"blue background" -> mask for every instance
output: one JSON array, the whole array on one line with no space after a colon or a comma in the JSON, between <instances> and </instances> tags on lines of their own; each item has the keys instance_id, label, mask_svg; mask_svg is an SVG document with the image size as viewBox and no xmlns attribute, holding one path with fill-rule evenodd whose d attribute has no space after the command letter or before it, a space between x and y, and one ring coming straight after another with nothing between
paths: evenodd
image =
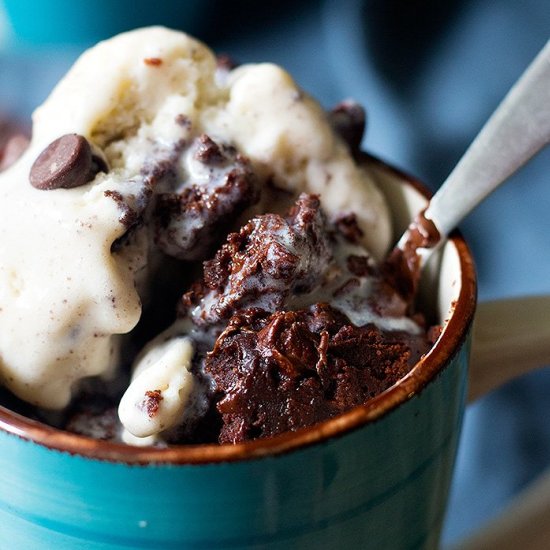
<instances>
[{"instance_id":1,"label":"blue background","mask_svg":"<svg viewBox=\"0 0 550 550\"><path fill-rule=\"evenodd\" d=\"M83 48L106 32L148 22L176 24L203 39L219 53L228 53L240 62L273 61L286 67L301 85L328 107L349 96L361 102L368 111L368 126L364 144L367 149L424 180L434 190L442 182L506 92L550 36L550 9L546 0L514 0L428 2L399 0L286 1L272 2L199 2L179 23L162 11L163 2L154 3L156 13L141 13L135 19L122 9L126 2L110 3L120 7L120 13L96 9L81 34L87 40L74 44L74 33L58 34L59 45L29 29L19 29L19 36L0 25L0 110L26 120ZM445 542L454 542L497 513L522 488L550 464L550 404L550 373L542 370L511 383L468 408L444 536ZM550 293L550 150L541 153L467 218L461 227L473 249L477 261L481 300L528 294ZM35 10L28 18L61 17L62 12L39 8L46 0L32 4ZM94 7L94 1L76 5Z\"/></svg>"}]
</instances>

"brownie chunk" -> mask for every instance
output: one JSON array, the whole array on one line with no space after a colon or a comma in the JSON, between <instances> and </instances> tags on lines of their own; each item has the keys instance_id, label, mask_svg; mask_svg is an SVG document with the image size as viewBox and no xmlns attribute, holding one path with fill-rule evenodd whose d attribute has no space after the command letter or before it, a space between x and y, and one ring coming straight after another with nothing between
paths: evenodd
<instances>
[{"instance_id":1,"label":"brownie chunk","mask_svg":"<svg viewBox=\"0 0 550 550\"><path fill-rule=\"evenodd\" d=\"M231 225L244 210L259 200L259 185L248 160L233 147L225 145L219 145L204 133L194 141L187 156L187 179L179 184L176 190L157 194L155 213L155 242L168 255L183 260L202 260L209 256L213 249L227 233Z\"/></svg>"},{"instance_id":2,"label":"brownie chunk","mask_svg":"<svg viewBox=\"0 0 550 550\"><path fill-rule=\"evenodd\" d=\"M216 324L245 308L257 307L270 312L281 309L292 296L309 292L319 285L332 258L332 250L325 219L319 205L319 198L313 195L302 194L286 218L275 214L267 214L254 218L237 233L232 233L213 259L204 263L204 280L184 296L182 313L190 312L193 322L200 326Z\"/></svg>"},{"instance_id":3,"label":"brownie chunk","mask_svg":"<svg viewBox=\"0 0 550 550\"><path fill-rule=\"evenodd\" d=\"M399 331L383 331L372 324L360 327L354 326L345 315L327 304L316 304L307 309L270 313L257 309L250 309L234 315L205 361L205 371L214 381L216 390L215 405L223 423L219 436L219 443L231 443L274 435L287 431L293 431L332 417L366 401L382 392L402 378L430 347L426 334L413 335Z\"/></svg>"},{"instance_id":4,"label":"brownie chunk","mask_svg":"<svg viewBox=\"0 0 550 550\"><path fill-rule=\"evenodd\" d=\"M80 390L77 395L63 415L59 427L67 431L96 439L112 441L119 441L121 428L117 412L117 406L120 395L120 382L113 384L97 378L91 378L82 382Z\"/></svg>"}]
</instances>

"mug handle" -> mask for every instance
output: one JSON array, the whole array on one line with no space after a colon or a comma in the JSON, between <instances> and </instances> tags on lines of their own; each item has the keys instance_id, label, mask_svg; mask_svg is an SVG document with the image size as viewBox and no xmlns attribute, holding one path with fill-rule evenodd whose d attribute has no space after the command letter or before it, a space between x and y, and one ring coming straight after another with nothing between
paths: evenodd
<instances>
[{"instance_id":1,"label":"mug handle","mask_svg":"<svg viewBox=\"0 0 550 550\"><path fill-rule=\"evenodd\" d=\"M473 339L470 363L468 400L471 402L510 380L544 365L550 365L550 296L533 296L488 302L483 302L478 305L473 331Z\"/></svg>"},{"instance_id":2,"label":"mug handle","mask_svg":"<svg viewBox=\"0 0 550 550\"><path fill-rule=\"evenodd\" d=\"M542 366L550 365L550 296L533 296L483 303L479 304L474 325L468 398L470 402L514 378ZM550 533L550 468L509 504L502 514L456 546L453 550L545 550L549 549Z\"/></svg>"}]
</instances>

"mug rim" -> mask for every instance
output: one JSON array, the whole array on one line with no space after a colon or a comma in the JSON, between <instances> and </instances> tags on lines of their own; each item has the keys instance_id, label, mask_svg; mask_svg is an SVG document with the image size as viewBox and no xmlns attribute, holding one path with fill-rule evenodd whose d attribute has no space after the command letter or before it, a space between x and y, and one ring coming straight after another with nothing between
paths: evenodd
<instances>
[{"instance_id":1,"label":"mug rim","mask_svg":"<svg viewBox=\"0 0 550 550\"><path fill-rule=\"evenodd\" d=\"M125 444L93 439L89 437L64 431L24 416L0 405L0 430L52 450L96 460L138 465L170 464L185 465L214 464L245 461L283 454L302 449L343 436L364 426L375 422L422 391L428 383L444 370L467 337L474 316L477 299L477 285L475 268L471 252L459 230L454 230L448 238L458 253L461 271L461 286L451 314L445 324L441 335L428 353L421 358L409 373L388 389L368 401L332 418L292 432L287 432L271 437L233 444L172 445L167 447L138 447ZM359 158L362 162L374 164L404 181L428 199L432 193L418 179L367 153L362 153Z\"/></svg>"}]
</instances>

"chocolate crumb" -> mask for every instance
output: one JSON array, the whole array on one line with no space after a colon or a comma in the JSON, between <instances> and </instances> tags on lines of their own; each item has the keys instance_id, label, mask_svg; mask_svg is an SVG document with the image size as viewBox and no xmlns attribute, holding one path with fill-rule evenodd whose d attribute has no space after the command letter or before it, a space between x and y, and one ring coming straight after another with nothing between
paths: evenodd
<instances>
[{"instance_id":1,"label":"chocolate crumb","mask_svg":"<svg viewBox=\"0 0 550 550\"><path fill-rule=\"evenodd\" d=\"M423 210L414 219L408 227L406 240L402 246L397 246L393 249L382 267L386 277L402 296L409 301L416 295L421 273L421 258L417 249L435 247L441 240L441 236L432 220L426 218Z\"/></svg>"},{"instance_id":2,"label":"chocolate crumb","mask_svg":"<svg viewBox=\"0 0 550 550\"><path fill-rule=\"evenodd\" d=\"M374 270L371 266L369 262L369 258L365 256L350 255L347 259L347 266L350 272L357 276L362 277L372 275L374 274Z\"/></svg>"},{"instance_id":3,"label":"chocolate crumb","mask_svg":"<svg viewBox=\"0 0 550 550\"><path fill-rule=\"evenodd\" d=\"M139 217L136 211L130 207L120 192L111 190L104 191L105 196L113 199L116 203L121 211L121 216L120 214L119 220L125 227L130 228L134 226L138 221Z\"/></svg>"},{"instance_id":4,"label":"chocolate crumb","mask_svg":"<svg viewBox=\"0 0 550 550\"><path fill-rule=\"evenodd\" d=\"M150 58L146 58L143 60L146 65L151 66L157 67L161 65L162 65L163 61L161 58L156 57L152 57Z\"/></svg>"},{"instance_id":5,"label":"chocolate crumb","mask_svg":"<svg viewBox=\"0 0 550 550\"><path fill-rule=\"evenodd\" d=\"M175 118L175 122L180 126L185 128L190 129L192 124L191 121L188 116L185 115L180 113Z\"/></svg>"},{"instance_id":6,"label":"chocolate crumb","mask_svg":"<svg viewBox=\"0 0 550 550\"><path fill-rule=\"evenodd\" d=\"M359 243L364 234L358 224L356 216L354 213L349 213L347 214L343 214L336 218L334 222L336 227L343 236L347 240L352 243Z\"/></svg>"},{"instance_id":7,"label":"chocolate crumb","mask_svg":"<svg viewBox=\"0 0 550 550\"><path fill-rule=\"evenodd\" d=\"M219 145L212 140L208 135L202 134L198 139L198 143L197 148L194 154L195 159L208 165L218 165L225 160Z\"/></svg>"},{"instance_id":8,"label":"chocolate crumb","mask_svg":"<svg viewBox=\"0 0 550 550\"><path fill-rule=\"evenodd\" d=\"M158 390L150 390L145 392L145 396L143 400L140 405L141 408L146 411L149 418L153 418L157 413L160 407L160 402L163 400L162 391L157 389Z\"/></svg>"}]
</instances>

